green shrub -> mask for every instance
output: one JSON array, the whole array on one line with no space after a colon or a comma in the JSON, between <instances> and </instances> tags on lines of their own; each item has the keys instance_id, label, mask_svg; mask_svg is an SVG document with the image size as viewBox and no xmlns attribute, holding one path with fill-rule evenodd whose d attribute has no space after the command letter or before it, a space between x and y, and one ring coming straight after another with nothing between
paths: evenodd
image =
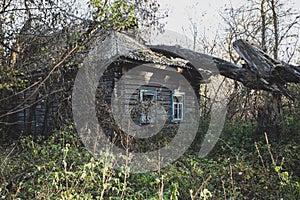
<instances>
[{"instance_id":1,"label":"green shrub","mask_svg":"<svg viewBox=\"0 0 300 200\"><path fill-rule=\"evenodd\" d=\"M126 167L121 171L113 169L114 159L108 152L102 152L102 159L96 159L88 152L74 132L72 125L61 131L57 131L49 138L39 138L25 137L8 146L1 145L0 167L0 199L246 199L299 199L300 195L299 174L297 175L299 156L298 147L294 140L284 141L273 146L264 140L254 143L251 138L252 124L237 125L228 123L217 145L211 154L203 159L199 159L196 153L182 156L179 160L158 171L145 173L130 173Z\"/></svg>"}]
</instances>

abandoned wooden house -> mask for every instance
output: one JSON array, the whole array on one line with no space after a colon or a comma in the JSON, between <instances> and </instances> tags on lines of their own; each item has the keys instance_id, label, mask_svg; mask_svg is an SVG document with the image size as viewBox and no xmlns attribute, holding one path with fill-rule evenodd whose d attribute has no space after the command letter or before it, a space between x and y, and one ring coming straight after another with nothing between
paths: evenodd
<instances>
[{"instance_id":1,"label":"abandoned wooden house","mask_svg":"<svg viewBox=\"0 0 300 200\"><path fill-rule=\"evenodd\" d=\"M2 101L0 113L1 129L20 135L50 135L52 130L58 129L73 121L72 104L72 92L74 88L74 82L80 69L88 67L83 64L93 47L102 49L99 55L95 53L95 57L109 58L109 65L99 79L95 105L97 112L98 121L102 123L103 127L111 132L118 132L123 125L129 122L145 129L157 125L162 132L173 132L169 129L177 129L179 124L189 124L194 123L194 116L199 114L199 86L204 79L215 74L219 74L242 83L246 87L257 90L264 90L292 97L286 87L286 83L300 83L300 68L272 58L260 50L241 40L237 40L233 45L240 57L245 61L244 65L240 66L218 58L179 47L174 51L172 46L165 46L164 48L142 45L135 39L123 34L91 30L88 25L71 30L55 33L38 38L29 34L20 44L22 51L13 66L20 71L20 76L28 81L27 87L14 94L8 93ZM103 46L105 40L110 42ZM125 121L123 124L117 121ZM203 78L203 74L208 76Z\"/></svg>"},{"instance_id":2,"label":"abandoned wooden house","mask_svg":"<svg viewBox=\"0 0 300 200\"><path fill-rule=\"evenodd\" d=\"M146 131L150 128L157 128L160 132L169 133L173 132L178 129L179 124L187 127L199 119L199 94L200 82L202 78L195 68L187 61L177 56L170 52L165 52L153 51L147 48L139 47L135 50L132 46L135 42L130 40L126 35L119 35L114 37L111 42L118 46L118 56L107 68L100 79L96 96L97 113L100 122L109 128L106 129L116 132L115 127L122 129L126 129L133 134L134 130L140 132ZM128 124L132 126L136 125L141 128L127 128ZM111 113L106 111L113 109ZM107 110L107 105L111 108ZM113 47L113 44L107 46Z\"/></svg>"},{"instance_id":3,"label":"abandoned wooden house","mask_svg":"<svg viewBox=\"0 0 300 200\"><path fill-rule=\"evenodd\" d=\"M177 56L173 53L154 51L146 48L133 51L129 51L123 55L115 57L103 74L100 79L96 94L96 101L95 105L99 121L109 132L118 132L113 114L111 112L112 106L119 113L118 117L125 119L124 116L129 116L135 124L144 128L152 126L155 123L164 121L164 124L159 124L162 131L168 131L178 128L178 124L183 123L187 124L192 123L198 113L199 91L201 76L193 66L187 61ZM51 68L47 62L32 59L35 55L31 55L30 65L24 67L24 59L18 64L22 65L22 72L29 72L32 85L28 88L16 95L6 103L4 112L11 113L4 119L9 126L6 125L7 131L18 132L24 135L50 135L53 130L61 128L66 122L72 122L72 90L78 69L89 52L89 50L76 53L67 61L55 71ZM123 48L130 49L135 45L134 40L127 36L121 35L123 40L128 40L123 44ZM53 47L50 39L37 43L38 47L57 48L57 41L54 42ZM101 35L89 43L96 43L105 40L109 35L105 36ZM34 52L37 57L42 57L40 52ZM47 66L40 68L41 63L47 63ZM28 69L33 63L37 68ZM62 44L60 48L66 47ZM47 77L49 73L51 76Z\"/></svg>"}]
</instances>

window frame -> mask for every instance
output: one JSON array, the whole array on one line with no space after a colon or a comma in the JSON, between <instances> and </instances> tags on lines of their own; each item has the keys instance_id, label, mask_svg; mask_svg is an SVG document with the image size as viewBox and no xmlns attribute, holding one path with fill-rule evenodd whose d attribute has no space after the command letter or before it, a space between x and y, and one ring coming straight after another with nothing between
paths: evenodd
<instances>
[{"instance_id":1,"label":"window frame","mask_svg":"<svg viewBox=\"0 0 300 200\"><path fill-rule=\"evenodd\" d=\"M140 105L144 102L146 101L143 99L144 95L144 93L147 93L152 95L153 97L154 98L150 101L157 101L157 91L155 90L145 89L143 89L139 91L139 103ZM147 113L140 112L139 115L140 115L139 120L140 123L143 124L150 124L151 122L151 116L146 114ZM142 119L142 117L144 117L145 115L145 120ZM149 114L151 112L150 110Z\"/></svg>"},{"instance_id":2,"label":"window frame","mask_svg":"<svg viewBox=\"0 0 300 200\"><path fill-rule=\"evenodd\" d=\"M184 120L185 102L185 93L183 92L173 92L172 90L171 95L171 102L170 121L174 123L177 122L183 121ZM173 99L177 97L181 97L181 101L177 102L173 101L175 100ZM177 113L180 112L181 116L179 117L175 117L175 114ZM175 111L175 107L177 107L177 111L176 113ZM181 113L180 111L181 109ZM176 105L178 106L175 106Z\"/></svg>"}]
</instances>

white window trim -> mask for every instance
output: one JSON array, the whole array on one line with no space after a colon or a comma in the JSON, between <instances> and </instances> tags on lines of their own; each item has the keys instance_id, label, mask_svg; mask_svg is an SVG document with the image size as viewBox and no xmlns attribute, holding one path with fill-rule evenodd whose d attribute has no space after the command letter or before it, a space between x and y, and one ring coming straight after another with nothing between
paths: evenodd
<instances>
[{"instance_id":1,"label":"white window trim","mask_svg":"<svg viewBox=\"0 0 300 200\"><path fill-rule=\"evenodd\" d=\"M171 118L171 122L177 122L182 121L184 120L185 100L185 93L183 92L178 92L174 91L176 92L172 92L171 98L172 105ZM177 110L177 114L180 109L181 107L181 115L182 116L175 118L175 106L176 104L180 106L177 106L178 112ZM180 97L182 98L182 102L176 102L174 101L174 97Z\"/></svg>"}]
</instances>

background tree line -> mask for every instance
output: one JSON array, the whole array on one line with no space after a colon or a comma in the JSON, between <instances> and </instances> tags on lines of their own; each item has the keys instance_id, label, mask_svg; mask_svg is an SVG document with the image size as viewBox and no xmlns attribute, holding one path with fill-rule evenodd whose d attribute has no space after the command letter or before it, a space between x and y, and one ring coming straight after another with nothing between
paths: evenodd
<instances>
[{"instance_id":1,"label":"background tree line","mask_svg":"<svg viewBox=\"0 0 300 200\"><path fill-rule=\"evenodd\" d=\"M245 61L238 55L233 46L235 40L242 39L269 55L276 60L279 60L299 66L299 11L287 2L283 1L264 1L266 0L254 1L255 0L246 2L242 7L235 8L228 6L221 10L220 14L224 20L222 26L224 29L225 34L218 32L212 37L207 37L207 33L201 34L196 19L191 18L190 32L193 35L194 41L199 51L215 55L242 66L245 65ZM244 86L236 81L231 81L227 79L223 87L228 89L228 97L231 102L229 106L228 119L236 121L246 121L255 123L257 126L253 136L255 138L262 136L266 132L274 139L279 139L284 128L283 121L286 120L284 114L292 114L297 118L299 111L298 95L299 86L296 84L284 83L284 88L291 91L292 98L278 94L257 90L253 90ZM207 90L204 84L202 90L204 97ZM208 103L204 101L203 107L209 107Z\"/></svg>"}]
</instances>

